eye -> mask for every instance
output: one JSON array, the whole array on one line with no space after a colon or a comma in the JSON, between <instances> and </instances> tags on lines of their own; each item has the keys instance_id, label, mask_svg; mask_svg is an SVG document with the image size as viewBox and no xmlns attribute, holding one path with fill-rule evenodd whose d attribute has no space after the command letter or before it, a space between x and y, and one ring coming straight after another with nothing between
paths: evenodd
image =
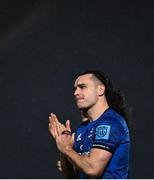
<instances>
[{"instance_id":1,"label":"eye","mask_svg":"<svg viewBox=\"0 0 154 180\"><path fill-rule=\"evenodd\" d=\"M82 89L86 88L86 85L81 85L80 88Z\"/></svg>"}]
</instances>

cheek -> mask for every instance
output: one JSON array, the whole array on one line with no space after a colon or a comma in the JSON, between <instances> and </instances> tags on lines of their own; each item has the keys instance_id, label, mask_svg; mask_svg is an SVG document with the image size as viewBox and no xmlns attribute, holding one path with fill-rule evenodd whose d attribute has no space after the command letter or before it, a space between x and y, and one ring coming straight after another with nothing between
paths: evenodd
<instances>
[{"instance_id":1,"label":"cheek","mask_svg":"<svg viewBox=\"0 0 154 180\"><path fill-rule=\"evenodd\" d=\"M95 91L88 91L86 95L85 93L86 99L89 99L91 101L96 101L98 97L97 92Z\"/></svg>"}]
</instances>

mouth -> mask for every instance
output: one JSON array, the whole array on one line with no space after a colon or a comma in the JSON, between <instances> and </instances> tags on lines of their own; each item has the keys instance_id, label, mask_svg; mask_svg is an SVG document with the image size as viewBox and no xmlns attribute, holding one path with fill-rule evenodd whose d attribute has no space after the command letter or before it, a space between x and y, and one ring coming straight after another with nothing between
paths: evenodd
<instances>
[{"instance_id":1,"label":"mouth","mask_svg":"<svg viewBox=\"0 0 154 180\"><path fill-rule=\"evenodd\" d=\"M85 98L76 98L76 102L82 102L84 99Z\"/></svg>"}]
</instances>

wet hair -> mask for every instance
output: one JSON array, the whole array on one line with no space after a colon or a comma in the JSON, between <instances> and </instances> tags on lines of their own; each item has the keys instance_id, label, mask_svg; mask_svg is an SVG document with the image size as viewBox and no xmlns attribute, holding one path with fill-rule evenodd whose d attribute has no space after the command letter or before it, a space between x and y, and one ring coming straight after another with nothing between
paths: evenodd
<instances>
[{"instance_id":1,"label":"wet hair","mask_svg":"<svg viewBox=\"0 0 154 180\"><path fill-rule=\"evenodd\" d=\"M105 87L105 95L107 102L109 106L110 107L120 114L125 118L127 124L130 126L130 113L131 115L130 109L127 104L124 96L122 92L114 86L111 80L106 76L104 72L97 70L87 70L83 72L78 75L81 76L87 74L91 74L102 83Z\"/></svg>"}]
</instances>

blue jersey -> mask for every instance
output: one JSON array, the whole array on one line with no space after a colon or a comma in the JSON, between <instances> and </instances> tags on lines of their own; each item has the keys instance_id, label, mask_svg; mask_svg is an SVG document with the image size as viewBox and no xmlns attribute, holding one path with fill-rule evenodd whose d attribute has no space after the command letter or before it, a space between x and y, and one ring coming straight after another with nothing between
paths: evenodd
<instances>
[{"instance_id":1,"label":"blue jersey","mask_svg":"<svg viewBox=\"0 0 154 180\"><path fill-rule=\"evenodd\" d=\"M124 178L124 179L128 178L129 165L130 153L130 140L129 131L126 123L124 118L119 114L113 110L114 109L108 108L97 120L93 121L86 121L81 124L77 130L75 135L75 139L74 148L76 152L83 155L87 155L89 154L91 149L93 148L97 148L105 150L111 152L112 154L111 160L109 162L106 168L102 174L100 178L109 179L116 179L114 178L120 179ZM88 176L82 172L78 172L78 178L88 178Z\"/></svg>"}]
</instances>

